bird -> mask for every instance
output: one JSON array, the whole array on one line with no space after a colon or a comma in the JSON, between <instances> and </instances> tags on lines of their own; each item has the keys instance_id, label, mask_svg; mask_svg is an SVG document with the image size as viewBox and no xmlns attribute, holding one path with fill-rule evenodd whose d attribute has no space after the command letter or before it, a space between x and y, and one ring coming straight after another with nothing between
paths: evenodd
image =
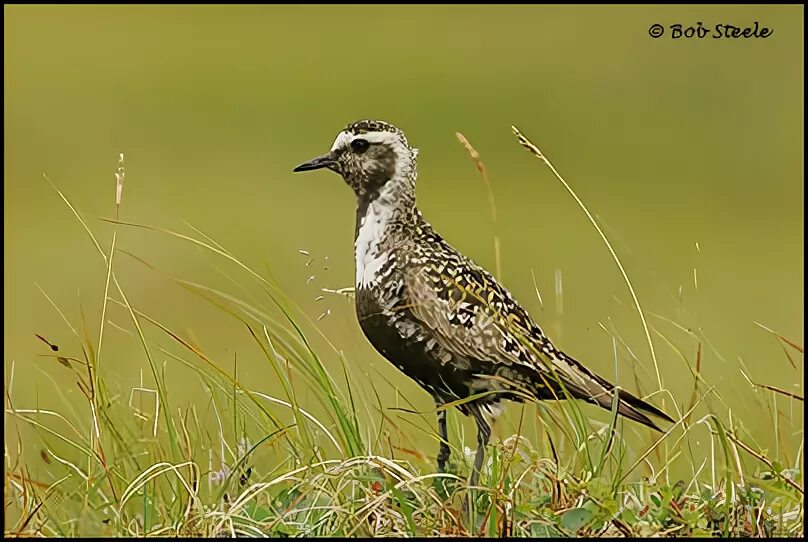
<instances>
[{"instance_id":1,"label":"bird","mask_svg":"<svg viewBox=\"0 0 808 542\"><path fill-rule=\"evenodd\" d=\"M444 473L451 454L444 406L450 404L476 421L478 446L468 485L476 486L495 419L503 410L502 400L533 401L579 399L611 410L616 393L618 414L662 432L651 416L674 422L665 412L607 381L564 352L559 350L505 287L487 271L447 243L423 217L416 203L417 149L411 147L403 131L387 122L367 119L351 123L338 133L329 152L294 167L294 173L325 168L339 174L356 196L355 243L355 311L364 336L379 353L434 397L440 441L437 456L437 469Z\"/></svg>"}]
</instances>

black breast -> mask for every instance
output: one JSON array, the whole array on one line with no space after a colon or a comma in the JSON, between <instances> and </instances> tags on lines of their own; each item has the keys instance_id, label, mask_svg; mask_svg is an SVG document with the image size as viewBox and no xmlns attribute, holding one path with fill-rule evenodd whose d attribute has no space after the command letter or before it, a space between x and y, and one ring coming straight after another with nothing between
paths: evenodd
<instances>
[{"instance_id":1,"label":"black breast","mask_svg":"<svg viewBox=\"0 0 808 542\"><path fill-rule=\"evenodd\" d=\"M448 401L467 396L469 377L465 371L458 371L454 363L443 363L434 356L435 349L426 347L429 343L429 333L420 322L414 320L406 309L402 310L384 311L371 289L362 288L356 290L356 310L360 325L366 337L376 350L400 370L432 395Z\"/></svg>"}]
</instances>

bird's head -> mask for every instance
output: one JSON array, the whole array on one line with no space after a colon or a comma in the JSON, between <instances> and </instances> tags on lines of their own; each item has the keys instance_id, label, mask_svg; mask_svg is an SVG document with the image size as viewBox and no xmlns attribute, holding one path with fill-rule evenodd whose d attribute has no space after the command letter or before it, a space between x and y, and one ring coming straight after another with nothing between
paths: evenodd
<instances>
[{"instance_id":1,"label":"bird's head","mask_svg":"<svg viewBox=\"0 0 808 542\"><path fill-rule=\"evenodd\" d=\"M329 152L302 164L295 168L295 172L326 168L339 173L359 198L376 192L393 182L398 192L413 193L415 180L417 149L410 147L403 132L391 124L376 120L362 120L349 125L338 134Z\"/></svg>"}]
</instances>

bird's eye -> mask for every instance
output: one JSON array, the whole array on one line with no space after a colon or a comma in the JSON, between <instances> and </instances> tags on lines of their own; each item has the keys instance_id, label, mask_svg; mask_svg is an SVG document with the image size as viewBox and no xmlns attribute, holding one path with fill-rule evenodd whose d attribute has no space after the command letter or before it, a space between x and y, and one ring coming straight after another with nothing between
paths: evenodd
<instances>
[{"instance_id":1,"label":"bird's eye","mask_svg":"<svg viewBox=\"0 0 808 542\"><path fill-rule=\"evenodd\" d=\"M351 148L355 153L359 154L363 153L369 148L370 144L367 140L363 139L353 139L350 144Z\"/></svg>"}]
</instances>

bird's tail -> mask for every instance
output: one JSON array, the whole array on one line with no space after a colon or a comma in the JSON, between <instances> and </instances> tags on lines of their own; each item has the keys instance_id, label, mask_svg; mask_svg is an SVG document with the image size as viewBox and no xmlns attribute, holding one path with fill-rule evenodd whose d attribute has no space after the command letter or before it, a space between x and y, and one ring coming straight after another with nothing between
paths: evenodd
<instances>
[{"instance_id":1,"label":"bird's tail","mask_svg":"<svg viewBox=\"0 0 808 542\"><path fill-rule=\"evenodd\" d=\"M676 423L673 419L660 409L622 389L618 392L615 386L591 371L574 359L559 350L556 354L557 360L562 365L566 365L563 372L568 374L573 370L576 374L575 384L569 391L573 396L596 404L607 410L611 410L614 394L618 393L618 401L617 412L621 415L661 432L663 431L648 415L652 415L671 423Z\"/></svg>"}]
</instances>

